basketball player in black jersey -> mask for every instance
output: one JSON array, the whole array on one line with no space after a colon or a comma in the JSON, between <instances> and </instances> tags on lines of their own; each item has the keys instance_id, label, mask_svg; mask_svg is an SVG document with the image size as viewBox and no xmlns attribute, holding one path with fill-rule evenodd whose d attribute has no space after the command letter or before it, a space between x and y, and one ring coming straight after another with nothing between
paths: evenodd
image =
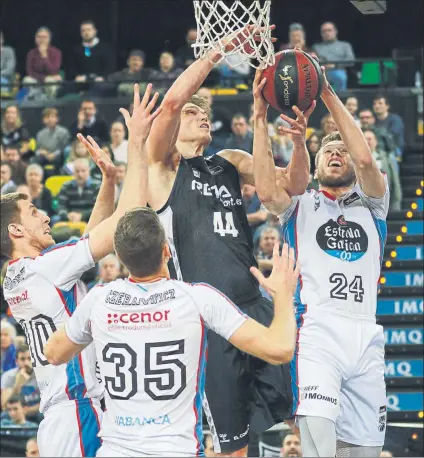
<instances>
[{"instance_id":1,"label":"basketball player in black jersey","mask_svg":"<svg viewBox=\"0 0 424 458\"><path fill-rule=\"evenodd\" d=\"M164 97L161 113L153 124L147 145L149 166L149 205L158 213L167 235L172 254L170 269L171 276L190 283L205 282L221 290L249 316L268 326L273 316L272 304L261 296L257 282L249 272L250 266L257 265L252 252L253 243L241 194L241 187L245 182L254 185L252 155L240 150L224 150L209 158L203 158L203 152L211 140L208 105L204 100L194 95L220 57L219 52L212 50L206 59L195 61L175 82ZM289 417L292 401L289 370L284 366L272 366L240 352L215 333L209 332L205 411L214 440L215 451L229 456L246 456L250 430L261 432ZM290 166L286 169L277 169L277 176L290 195L302 194L306 189L310 176L304 173L308 154L304 142L295 148ZM255 94L259 94L264 84L259 85L259 75L255 81ZM303 117L303 136L306 130L306 122ZM266 109L258 118L266 116ZM266 123L260 124L266 129Z\"/></svg>"}]
</instances>

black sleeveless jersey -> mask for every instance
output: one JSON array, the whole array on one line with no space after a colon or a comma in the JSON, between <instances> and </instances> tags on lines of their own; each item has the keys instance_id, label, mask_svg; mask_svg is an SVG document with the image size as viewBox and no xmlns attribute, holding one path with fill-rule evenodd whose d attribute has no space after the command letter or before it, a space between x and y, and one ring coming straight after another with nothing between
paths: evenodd
<instances>
[{"instance_id":1,"label":"black sleeveless jersey","mask_svg":"<svg viewBox=\"0 0 424 458\"><path fill-rule=\"evenodd\" d=\"M239 306L252 302L260 297L258 283L248 270L252 266L257 266L253 253L253 243L251 233L242 199L238 172L232 163L217 155L208 158L198 157L187 159L182 158L171 194L165 206L157 212L165 229L172 254L172 258L169 265L171 277L192 283L205 282L220 290Z\"/></svg>"}]
</instances>

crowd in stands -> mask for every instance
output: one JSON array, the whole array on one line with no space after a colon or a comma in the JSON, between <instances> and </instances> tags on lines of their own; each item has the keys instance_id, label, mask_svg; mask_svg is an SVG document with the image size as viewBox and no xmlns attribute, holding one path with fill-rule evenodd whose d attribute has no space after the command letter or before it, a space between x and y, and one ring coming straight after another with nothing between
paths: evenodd
<instances>
[{"instance_id":1,"label":"crowd in stands","mask_svg":"<svg viewBox=\"0 0 424 458\"><path fill-rule=\"evenodd\" d=\"M118 69L114 68L114 48L98 34L95 23L89 19L80 24L80 43L65 55L53 44L51 31L45 26L39 28L35 34L35 47L29 50L26 57L25 74L20 77L16 72L17 65L14 48L5 44L3 34L0 32L1 54L1 74L2 96L16 97L20 100L25 99L43 100L78 93L87 92L92 96L110 96L131 94L134 81L140 84L143 89L148 81L156 81L156 88L162 92L166 91L178 75L194 61L193 46L197 38L197 29L191 28L187 31L186 42L175 54L167 50L161 53L154 68L145 67L146 55L142 49L134 49L129 52L125 68ZM288 42L279 46L281 50L297 47L319 57L321 64L325 65L328 79L336 91L347 89L348 80L346 69L354 64L355 55L351 44L338 39L338 31L336 25L330 22L326 22L321 25L321 41L309 46L306 42L305 30L301 24L295 23L290 26ZM253 69L243 60L241 55L236 53L219 63L213 73L213 80L222 87L232 86L245 80ZM13 90L14 84L22 82L22 88L16 96ZM65 80L70 84L62 84Z\"/></svg>"},{"instance_id":2,"label":"crowd in stands","mask_svg":"<svg viewBox=\"0 0 424 458\"><path fill-rule=\"evenodd\" d=\"M123 119L119 117L109 126L89 96L100 90L123 96L132 93L134 81L140 83L142 91L148 81L157 81L154 87L165 92L182 71L194 60L192 45L196 40L196 29L188 30L185 45L174 55L167 51L160 54L157 69L145 68L145 51L135 49L129 53L126 68L116 71L111 66L110 54L114 51L97 34L93 21L84 21L81 25L81 42L68 57L51 44L51 33L47 27L38 28L35 37L35 47L28 52L20 98L56 98L73 91L84 94L72 125L60 125L60 111L56 108L46 108L40 112L44 128L37 132L29 132L17 105L11 104L4 110L1 126L1 195L17 191L29 194L36 207L50 217L53 236L57 242L80 236L90 216L100 187L101 174L85 147L75 138L78 133L92 136L116 164L116 202L119 197L126 171L128 141ZM17 425L32 428L40 422L42 416L38 411L40 397L32 368L29 350L20 327L16 326L8 312L8 305L1 296L1 426ZM346 107L361 127L377 163L388 176L391 193L391 210L400 210L402 195L398 168L405 145L403 119L390 111L390 103L385 96L376 96L372 107L363 107L355 96L346 99ZM321 27L322 42L307 47L305 32L301 24L291 24L289 31L289 40L281 49L299 47L318 56L327 69L328 79L336 90L344 90L347 84L346 69L355 58L351 44L338 40L336 25L326 21ZM211 108L211 128L213 140L206 153L210 155L224 148L240 149L253 153L253 117L242 113L228 113L221 107L216 107L210 90L203 86L197 93L209 101ZM259 267L265 275L272 269L272 244L282 236L278 219L264 210L255 192L254 186L244 184L242 192ZM86 291L99 283L107 283L128 274L115 256L111 254L83 276ZM276 164L283 167L290 162L294 144L289 136L277 128L286 122L279 118L269 121L269 130ZM320 130L308 129L307 146L311 161L310 189L318 189L315 174L315 158L323 137L337 129L331 115L322 117ZM16 62L13 47L4 45L1 33L1 72L2 94L9 94L16 77ZM233 68L224 60L217 68L219 78L247 76L251 69L242 65ZM38 456L36 438L30 438L26 445L27 456ZM63 73L63 59L68 61L69 73ZM72 86L60 84L65 78L73 81ZM295 447L299 447L298 439L292 437ZM50 83L43 88L33 83Z\"/></svg>"}]
</instances>

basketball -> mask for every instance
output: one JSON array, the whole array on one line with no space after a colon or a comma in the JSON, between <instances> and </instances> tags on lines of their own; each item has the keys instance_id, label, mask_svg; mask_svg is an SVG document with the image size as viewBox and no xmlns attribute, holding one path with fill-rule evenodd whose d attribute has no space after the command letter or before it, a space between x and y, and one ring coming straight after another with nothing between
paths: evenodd
<instances>
[{"instance_id":1,"label":"basketball","mask_svg":"<svg viewBox=\"0 0 424 458\"><path fill-rule=\"evenodd\" d=\"M297 49L293 50L285 50L280 52L275 55L275 64L265 69L262 75L268 79L263 90L263 94L266 100L272 107L278 111L289 115L293 113L291 107L295 105L302 111L308 109L314 100L320 96L324 82L324 77L318 62L310 55L300 50Z\"/></svg>"}]
</instances>

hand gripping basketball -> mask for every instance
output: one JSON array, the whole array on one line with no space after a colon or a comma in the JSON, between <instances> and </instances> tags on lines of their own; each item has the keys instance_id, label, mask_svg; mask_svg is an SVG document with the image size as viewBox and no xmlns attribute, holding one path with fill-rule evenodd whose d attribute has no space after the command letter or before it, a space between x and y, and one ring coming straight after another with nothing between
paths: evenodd
<instances>
[{"instance_id":1,"label":"hand gripping basketball","mask_svg":"<svg viewBox=\"0 0 424 458\"><path fill-rule=\"evenodd\" d=\"M290 128L282 126L278 127L279 132L291 135L293 143L304 143L306 140L306 132L309 118L316 106L316 101L313 101L311 106L303 113L297 106L293 106L292 109L297 116L296 121L284 114L280 114L280 118L287 122L291 126Z\"/></svg>"}]
</instances>

